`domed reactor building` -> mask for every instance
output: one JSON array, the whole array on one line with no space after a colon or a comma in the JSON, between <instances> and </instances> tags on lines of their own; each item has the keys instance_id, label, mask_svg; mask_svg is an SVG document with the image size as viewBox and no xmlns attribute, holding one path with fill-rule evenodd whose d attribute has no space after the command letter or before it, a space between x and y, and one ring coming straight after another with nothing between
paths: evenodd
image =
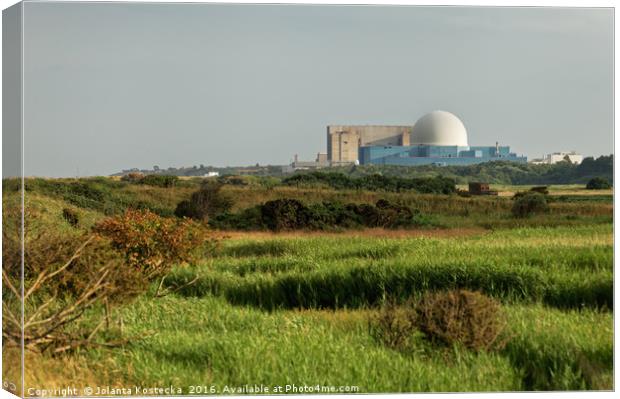
<instances>
[{"instance_id":1,"label":"domed reactor building","mask_svg":"<svg viewBox=\"0 0 620 399\"><path fill-rule=\"evenodd\" d=\"M497 143L493 146L469 146L467 132L461 120L451 113L444 111L434 111L423 116L412 126L341 126L331 125L327 127L327 158L332 166L344 165L354 163L416 166L429 164L442 166L453 165L468 165L499 160L526 163L528 158L510 152L510 146L501 146Z\"/></svg>"}]
</instances>

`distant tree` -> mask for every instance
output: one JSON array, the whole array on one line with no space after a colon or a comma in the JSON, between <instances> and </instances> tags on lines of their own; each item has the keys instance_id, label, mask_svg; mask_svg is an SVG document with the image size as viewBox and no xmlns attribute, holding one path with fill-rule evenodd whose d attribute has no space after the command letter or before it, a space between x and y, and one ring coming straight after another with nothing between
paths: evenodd
<instances>
[{"instance_id":1,"label":"distant tree","mask_svg":"<svg viewBox=\"0 0 620 399\"><path fill-rule=\"evenodd\" d=\"M206 221L211 217L224 213L231 209L234 203L232 197L220 191L223 185L221 182L209 181L205 181L202 185L200 189L192 194L189 200L185 200L178 203L174 213L178 217L186 217L197 220Z\"/></svg>"},{"instance_id":2,"label":"distant tree","mask_svg":"<svg viewBox=\"0 0 620 399\"><path fill-rule=\"evenodd\" d=\"M154 166L153 167L154 172L155 171L159 171L160 169L160 167L156 165Z\"/></svg>"},{"instance_id":3,"label":"distant tree","mask_svg":"<svg viewBox=\"0 0 620 399\"><path fill-rule=\"evenodd\" d=\"M611 188L611 185L608 180L598 177L596 177L589 180L586 186L586 189L594 190L603 189L607 189Z\"/></svg>"}]
</instances>

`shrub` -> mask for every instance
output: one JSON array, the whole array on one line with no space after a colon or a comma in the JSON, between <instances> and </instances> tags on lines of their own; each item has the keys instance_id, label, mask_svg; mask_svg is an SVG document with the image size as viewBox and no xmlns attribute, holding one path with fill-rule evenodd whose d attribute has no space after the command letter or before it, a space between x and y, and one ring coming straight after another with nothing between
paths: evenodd
<instances>
[{"instance_id":1,"label":"shrub","mask_svg":"<svg viewBox=\"0 0 620 399\"><path fill-rule=\"evenodd\" d=\"M384 199L379 199L376 204L376 208L380 211L378 212L379 218L376 225L380 227L395 228L410 225L414 215L412 211L409 207L399 205Z\"/></svg>"},{"instance_id":2,"label":"shrub","mask_svg":"<svg viewBox=\"0 0 620 399\"><path fill-rule=\"evenodd\" d=\"M266 202L259 206L247 209L237 214L222 214L209 222L212 227L227 229L261 229L266 228L274 231L302 229L323 230L346 228L377 227L392 228L432 225L433 221L416 210L385 200L379 200L376 205L333 202L326 201L307 206L298 200L285 198Z\"/></svg>"},{"instance_id":3,"label":"shrub","mask_svg":"<svg viewBox=\"0 0 620 399\"><path fill-rule=\"evenodd\" d=\"M179 179L177 176L171 175L165 175L151 174L145 176L139 180L139 183L142 184L153 186L169 188L175 186Z\"/></svg>"},{"instance_id":4,"label":"shrub","mask_svg":"<svg viewBox=\"0 0 620 399\"><path fill-rule=\"evenodd\" d=\"M587 182L586 189L593 190L603 189L607 189L611 188L611 185L608 180L605 179L600 177L595 177L591 179Z\"/></svg>"},{"instance_id":5,"label":"shrub","mask_svg":"<svg viewBox=\"0 0 620 399\"><path fill-rule=\"evenodd\" d=\"M69 208L64 208L62 212L63 218L73 227L77 227L79 223L79 215L76 211Z\"/></svg>"},{"instance_id":6,"label":"shrub","mask_svg":"<svg viewBox=\"0 0 620 399\"><path fill-rule=\"evenodd\" d=\"M110 239L114 247L122 251L128 264L144 273L148 280L158 277L164 276L174 263L186 263L191 262L202 256L214 248L217 243L217 239L208 235L204 227L188 219L163 218L147 210L129 210L122 215L103 220L94 227L95 232Z\"/></svg>"},{"instance_id":7,"label":"shrub","mask_svg":"<svg viewBox=\"0 0 620 399\"><path fill-rule=\"evenodd\" d=\"M231 197L222 193L221 189L224 184L214 181L205 181L199 190L191 195L190 199L182 201L178 204L175 210L175 215L179 217L188 217L197 220L206 221L211 218L228 211L233 205L233 201Z\"/></svg>"},{"instance_id":8,"label":"shrub","mask_svg":"<svg viewBox=\"0 0 620 399\"><path fill-rule=\"evenodd\" d=\"M432 341L449 345L460 344L475 351L496 349L500 349L507 343L502 337L506 324L498 302L478 292L463 290L453 290L440 292L430 292L425 294L416 305L416 311L417 315L416 324L421 331Z\"/></svg>"},{"instance_id":9,"label":"shrub","mask_svg":"<svg viewBox=\"0 0 620 399\"><path fill-rule=\"evenodd\" d=\"M286 230L290 230L307 227L310 220L310 214L309 210L304 204L297 200L293 199L277 199L279 200L269 201L261 206L261 213L264 224L271 230L275 231Z\"/></svg>"},{"instance_id":10,"label":"shrub","mask_svg":"<svg viewBox=\"0 0 620 399\"><path fill-rule=\"evenodd\" d=\"M285 179L281 182L286 185L303 186L327 186L337 189L360 189L377 191L378 190L397 192L402 191L412 190L424 193L451 194L456 191L455 183L454 179L442 177L407 178L374 174L357 178L350 177L342 173L332 172L324 172L317 171L306 173L298 173Z\"/></svg>"},{"instance_id":11,"label":"shrub","mask_svg":"<svg viewBox=\"0 0 620 399\"><path fill-rule=\"evenodd\" d=\"M399 350L403 350L407 349L416 330L417 313L411 302L407 302L404 306L397 306L396 301L388 301L376 316L372 317L370 323L370 329L373 336L385 345L393 349Z\"/></svg>"},{"instance_id":12,"label":"shrub","mask_svg":"<svg viewBox=\"0 0 620 399\"><path fill-rule=\"evenodd\" d=\"M92 319L86 322L82 317L84 313L104 304L108 306L122 302L142 292L146 287L139 274L123 266L122 257L110 248L109 243L94 236L60 235L52 229L38 229L34 234L30 228L25 228L25 235L23 259L24 287L23 295L19 290L21 275L21 238L17 229L3 223L3 299L3 346L21 346L22 337L25 349L33 351L58 353L93 344L113 345L112 341L96 342L96 333L108 318L106 314L99 324L93 324ZM19 319L22 297L25 314L23 326ZM26 225L30 223L31 215L27 215Z\"/></svg>"},{"instance_id":13,"label":"shrub","mask_svg":"<svg viewBox=\"0 0 620 399\"><path fill-rule=\"evenodd\" d=\"M221 176L216 179L219 183L232 185L239 186L245 186L249 185L248 176L243 176L230 175L226 176Z\"/></svg>"},{"instance_id":14,"label":"shrub","mask_svg":"<svg viewBox=\"0 0 620 399\"><path fill-rule=\"evenodd\" d=\"M512 214L516 217L522 218L527 217L533 214L547 212L548 210L548 206L547 201L544 195L536 192L528 192L517 197L514 202L512 209Z\"/></svg>"},{"instance_id":15,"label":"shrub","mask_svg":"<svg viewBox=\"0 0 620 399\"><path fill-rule=\"evenodd\" d=\"M123 181L134 183L138 183L139 182L143 179L145 175L143 173L139 172L131 172L122 176L120 180Z\"/></svg>"},{"instance_id":16,"label":"shrub","mask_svg":"<svg viewBox=\"0 0 620 399\"><path fill-rule=\"evenodd\" d=\"M268 228L263 224L263 220L260 206L257 206L245 209L238 213L230 213L226 212L218 215L214 218L209 220L209 225L214 228L221 229L250 230L262 230Z\"/></svg>"}]
</instances>

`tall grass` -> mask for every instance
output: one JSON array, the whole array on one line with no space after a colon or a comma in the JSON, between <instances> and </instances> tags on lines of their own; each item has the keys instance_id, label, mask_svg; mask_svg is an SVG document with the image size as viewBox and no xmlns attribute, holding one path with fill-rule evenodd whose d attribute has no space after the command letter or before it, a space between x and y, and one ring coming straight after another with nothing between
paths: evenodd
<instances>
[{"instance_id":1,"label":"tall grass","mask_svg":"<svg viewBox=\"0 0 620 399\"><path fill-rule=\"evenodd\" d=\"M166 281L170 287L180 287L195 279L193 284L178 290L179 295L189 296L221 295L234 304L259 306L270 310L280 308L333 308L374 306L389 298L403 300L430 290L465 288L484 292L505 302L540 302L563 308L598 307L613 308L613 254L608 227L597 226L584 228L524 229L507 232L501 231L460 241L423 238L411 239L328 238L286 239L235 242L226 246L218 256L197 266L176 271Z\"/></svg>"},{"instance_id":2,"label":"tall grass","mask_svg":"<svg viewBox=\"0 0 620 399\"><path fill-rule=\"evenodd\" d=\"M252 307L232 306L221 298L188 298L169 296L155 301L145 298L125 307L120 313L130 333L157 332L118 351L92 350L82 355L92 371L111 363L123 372L125 384L172 384L186 389L191 385L238 386L246 384L285 385L358 385L361 392L450 392L573 389L610 389L612 382L612 317L610 313L587 310L565 312L540 306L505 306L512 341L503 351L474 353L458 347L441 349L422 339L414 339L410 348L405 352L388 349L369 332L367 319L375 310L307 311L279 310L267 313Z\"/></svg>"}]
</instances>

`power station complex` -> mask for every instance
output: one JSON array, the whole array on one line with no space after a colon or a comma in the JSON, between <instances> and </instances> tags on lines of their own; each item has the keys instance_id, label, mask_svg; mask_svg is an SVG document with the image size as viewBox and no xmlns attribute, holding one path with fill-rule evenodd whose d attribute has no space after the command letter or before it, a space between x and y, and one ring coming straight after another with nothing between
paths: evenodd
<instances>
[{"instance_id":1,"label":"power station complex","mask_svg":"<svg viewBox=\"0 0 620 399\"><path fill-rule=\"evenodd\" d=\"M527 163L527 158L510 152L509 146L473 146L469 146L467 132L459 118L449 112L441 111L434 111L423 116L412 126L332 125L327 127L327 158L322 163L334 166L350 164L369 164L406 165L410 166L431 164L436 165L468 165L497 160L504 160L522 163ZM317 162L322 158L320 153Z\"/></svg>"}]
</instances>

